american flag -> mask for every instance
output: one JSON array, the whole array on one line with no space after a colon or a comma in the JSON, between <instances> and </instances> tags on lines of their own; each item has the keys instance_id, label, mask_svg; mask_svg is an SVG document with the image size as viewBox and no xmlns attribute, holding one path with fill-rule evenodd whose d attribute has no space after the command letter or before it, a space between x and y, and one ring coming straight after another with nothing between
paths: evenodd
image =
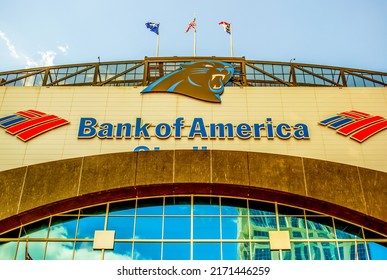
<instances>
[{"instance_id":1,"label":"american flag","mask_svg":"<svg viewBox=\"0 0 387 280\"><path fill-rule=\"evenodd\" d=\"M225 32L228 32L226 33L231 34L231 24L227 22L223 21L219 22L219 24L223 26Z\"/></svg>"},{"instance_id":2,"label":"american flag","mask_svg":"<svg viewBox=\"0 0 387 280\"><path fill-rule=\"evenodd\" d=\"M191 28L195 30L196 30L196 18L194 18L193 21L190 22L185 32L187 33Z\"/></svg>"}]
</instances>

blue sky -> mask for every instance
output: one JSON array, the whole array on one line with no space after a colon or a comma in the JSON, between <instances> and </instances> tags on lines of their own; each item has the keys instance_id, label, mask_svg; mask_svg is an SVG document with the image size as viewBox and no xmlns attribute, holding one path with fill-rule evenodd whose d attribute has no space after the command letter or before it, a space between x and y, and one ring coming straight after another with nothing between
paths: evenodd
<instances>
[{"instance_id":1,"label":"blue sky","mask_svg":"<svg viewBox=\"0 0 387 280\"><path fill-rule=\"evenodd\" d=\"M12 70L38 66L71 64L97 61L99 56L101 61L114 61L142 59L146 56L155 56L156 35L145 28L145 21L160 22L160 49L159 56L193 56L193 32L183 33L195 15L197 19L197 56L230 56L229 36L217 22L222 21L232 22L234 56L244 56L250 60L281 61L287 62L296 57L296 62L349 67L387 72L387 0L274 0L270 1L258 0L199 0L193 1L171 0L155 1L107 0L69 0L60 2L44 0L18 0L6 1L1 2L0 33L0 71Z\"/></svg>"}]
</instances>

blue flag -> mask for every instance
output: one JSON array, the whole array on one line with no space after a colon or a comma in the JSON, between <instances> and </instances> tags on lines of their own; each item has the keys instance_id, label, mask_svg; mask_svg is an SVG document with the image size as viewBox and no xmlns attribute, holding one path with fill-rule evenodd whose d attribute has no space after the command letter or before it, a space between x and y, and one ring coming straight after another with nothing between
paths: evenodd
<instances>
[{"instance_id":1,"label":"blue flag","mask_svg":"<svg viewBox=\"0 0 387 280\"><path fill-rule=\"evenodd\" d=\"M159 25L161 24L157 23L156 23L149 22L145 23L146 27L150 29L150 31L151 31L157 34L158 36L159 34Z\"/></svg>"}]
</instances>

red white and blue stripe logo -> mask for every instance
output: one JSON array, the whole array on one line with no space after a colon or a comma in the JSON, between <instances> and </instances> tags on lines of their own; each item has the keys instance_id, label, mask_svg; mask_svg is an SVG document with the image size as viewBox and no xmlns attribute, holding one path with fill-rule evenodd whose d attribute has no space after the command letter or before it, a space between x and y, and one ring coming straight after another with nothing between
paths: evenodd
<instances>
[{"instance_id":1,"label":"red white and blue stripe logo","mask_svg":"<svg viewBox=\"0 0 387 280\"><path fill-rule=\"evenodd\" d=\"M69 121L55 115L47 114L46 113L30 109L25 111L19 111L14 114L4 117L0 117L0 127L10 134L15 136L25 142L39 135L61 126L69 124Z\"/></svg>"},{"instance_id":2,"label":"red white and blue stripe logo","mask_svg":"<svg viewBox=\"0 0 387 280\"><path fill-rule=\"evenodd\" d=\"M360 111L350 110L352 111L343 112L319 122L320 125L326 126L336 130L339 133L345 136L350 136L350 138L355 140L361 143L377 133L387 128L387 121L384 117L378 116L374 116Z\"/></svg>"}]
</instances>

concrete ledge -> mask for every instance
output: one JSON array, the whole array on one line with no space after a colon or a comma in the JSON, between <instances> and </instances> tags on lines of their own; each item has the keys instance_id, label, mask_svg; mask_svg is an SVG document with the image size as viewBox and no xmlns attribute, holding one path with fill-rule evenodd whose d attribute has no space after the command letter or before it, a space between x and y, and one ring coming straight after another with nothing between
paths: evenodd
<instances>
[{"instance_id":1,"label":"concrete ledge","mask_svg":"<svg viewBox=\"0 0 387 280\"><path fill-rule=\"evenodd\" d=\"M319 160L273 154L229 151L180 151L129 152L99 155L44 163L0 172L0 202L4 209L0 213L0 232L8 230L14 227L40 218L76 208L114 200L146 196L184 194L197 194L222 195L275 201L322 212L360 224L383 233L387 233L387 173L341 164Z\"/></svg>"}]
</instances>

